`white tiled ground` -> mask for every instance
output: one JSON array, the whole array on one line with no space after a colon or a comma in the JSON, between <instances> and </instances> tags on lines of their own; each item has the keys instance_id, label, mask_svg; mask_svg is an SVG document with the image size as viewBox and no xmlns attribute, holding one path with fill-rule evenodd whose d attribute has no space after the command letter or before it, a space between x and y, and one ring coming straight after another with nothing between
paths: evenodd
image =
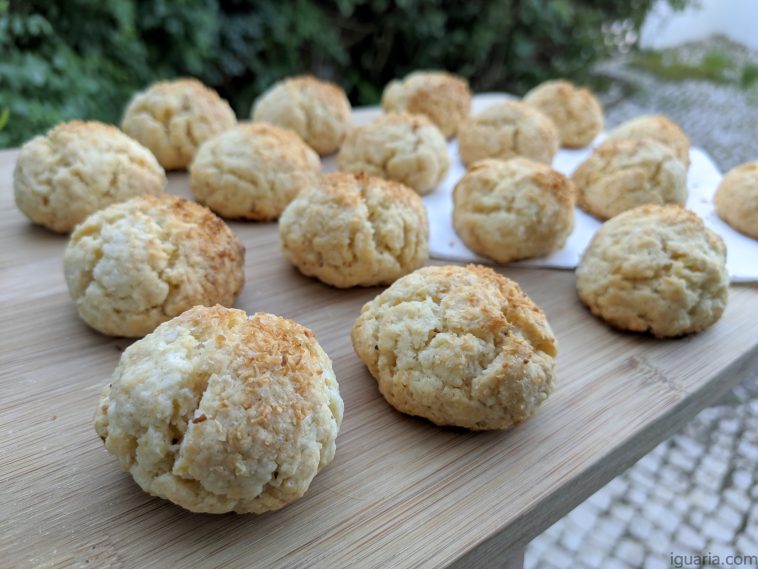
<instances>
[{"instance_id":1,"label":"white tiled ground","mask_svg":"<svg viewBox=\"0 0 758 569\"><path fill-rule=\"evenodd\" d=\"M670 555L716 554L727 555L758 555L758 382L758 378L754 378L739 387L724 401L703 411L681 432L659 446L623 475L614 480L532 542L527 551L526 567L530 569L603 568L665 568L670 566Z\"/></svg>"},{"instance_id":2,"label":"white tiled ground","mask_svg":"<svg viewBox=\"0 0 758 569\"><path fill-rule=\"evenodd\" d=\"M526 569L600 568L605 569L664 569L672 566L671 555L758 555L758 378L750 378L719 403L703 411L672 439L661 444L623 475L618 477L533 541L527 549ZM749 92L738 87L691 81L676 83L662 82L650 76L628 70L617 63L605 68L636 84L639 90L606 112L610 127L638 114L655 111L667 114L683 126L695 144L708 150L724 171L747 160L758 160L758 92ZM758 54L752 55L758 63Z\"/></svg>"}]
</instances>

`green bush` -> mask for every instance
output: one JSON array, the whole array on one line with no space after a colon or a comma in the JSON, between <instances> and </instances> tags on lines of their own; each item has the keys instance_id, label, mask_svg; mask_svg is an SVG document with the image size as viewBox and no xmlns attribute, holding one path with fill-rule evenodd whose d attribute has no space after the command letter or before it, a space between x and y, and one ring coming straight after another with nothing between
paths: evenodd
<instances>
[{"instance_id":1,"label":"green bush","mask_svg":"<svg viewBox=\"0 0 758 569\"><path fill-rule=\"evenodd\" d=\"M558 75L585 81L592 63L614 49L603 24L623 21L638 29L654 0L500 0L485 2L458 0L287 0L118 0L0 0L0 123L0 147L13 146L63 120L86 117L116 123L131 94L156 79L186 75L197 76L229 99L240 117L246 117L254 97L273 82L288 75L308 71L343 84L354 104L377 103L384 83L417 68L445 68L468 77L474 90L507 90L520 93L537 82ZM680 6L689 0L668 0Z\"/></svg>"}]
</instances>

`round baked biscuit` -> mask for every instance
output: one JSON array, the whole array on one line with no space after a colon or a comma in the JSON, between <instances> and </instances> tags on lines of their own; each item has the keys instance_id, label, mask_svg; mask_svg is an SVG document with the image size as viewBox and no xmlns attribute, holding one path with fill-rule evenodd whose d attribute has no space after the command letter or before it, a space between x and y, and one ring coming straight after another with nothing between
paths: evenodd
<instances>
[{"instance_id":1,"label":"round baked biscuit","mask_svg":"<svg viewBox=\"0 0 758 569\"><path fill-rule=\"evenodd\" d=\"M646 205L620 214L603 224L584 253L576 272L577 291L580 299L597 316L615 328L638 332L648 332L658 337L675 337L704 330L716 322L726 308L729 280L726 265L726 248L720 237L706 227L697 214L678 206Z\"/></svg>"},{"instance_id":2,"label":"round baked biscuit","mask_svg":"<svg viewBox=\"0 0 758 569\"><path fill-rule=\"evenodd\" d=\"M264 123L249 123L240 125L224 132L205 142L198 151L190 167L190 183L192 191L198 200L223 217L259 220L276 220L288 204L301 190L311 184L320 171L319 156L292 131Z\"/></svg>"},{"instance_id":3,"label":"round baked biscuit","mask_svg":"<svg viewBox=\"0 0 758 569\"><path fill-rule=\"evenodd\" d=\"M366 125L353 129L346 139L337 156L339 170L356 173L363 172L370 175L397 181L413 189L421 195L431 192L445 177L450 166L445 137L436 126L425 116L402 113L389 113L378 118Z\"/></svg>"},{"instance_id":4,"label":"round baked biscuit","mask_svg":"<svg viewBox=\"0 0 758 569\"><path fill-rule=\"evenodd\" d=\"M546 165L521 157L508 160L483 160L473 164L454 188L453 225L459 236L472 251L501 263L545 255L563 247L573 228L575 200L575 189L570 180Z\"/></svg>"},{"instance_id":5,"label":"round baked biscuit","mask_svg":"<svg viewBox=\"0 0 758 569\"><path fill-rule=\"evenodd\" d=\"M477 430L510 428L531 417L552 391L555 374L556 341L543 312L514 282L484 266L427 266L401 278L373 300L364 305L352 331L353 347L377 382L380 391L390 405L401 412L426 418L438 425L452 425Z\"/></svg>"},{"instance_id":6,"label":"round baked biscuit","mask_svg":"<svg viewBox=\"0 0 758 569\"><path fill-rule=\"evenodd\" d=\"M286 209L279 222L281 242L286 257L306 276L313 276L326 283L340 288L386 284L422 266L428 258L428 225L426 209L420 197L412 190L399 183L365 175L339 172L325 175L311 188L300 194Z\"/></svg>"},{"instance_id":7,"label":"round baked biscuit","mask_svg":"<svg viewBox=\"0 0 758 569\"><path fill-rule=\"evenodd\" d=\"M728 172L720 184L715 196L715 204L718 215L731 226L744 234L758 240L758 162L750 162L741 165Z\"/></svg>"},{"instance_id":8,"label":"round baked biscuit","mask_svg":"<svg viewBox=\"0 0 758 569\"><path fill-rule=\"evenodd\" d=\"M518 101L508 100L493 104L477 115L466 120L459 131L459 150L462 161L467 166L479 160L490 158L505 160L518 156L522 156L540 162L550 164L560 145L559 133L555 124L546 114L534 107Z\"/></svg>"},{"instance_id":9,"label":"round baked biscuit","mask_svg":"<svg viewBox=\"0 0 758 569\"><path fill-rule=\"evenodd\" d=\"M557 126L562 146L570 148L580 148L588 146L602 130L604 125L603 111L599 102L590 90L578 87L566 80L554 80L545 82L530 90L524 97L523 102L536 107L546 114Z\"/></svg>"},{"instance_id":10,"label":"round baked biscuit","mask_svg":"<svg viewBox=\"0 0 758 569\"><path fill-rule=\"evenodd\" d=\"M110 206L91 215L74 230L64 254L64 273L69 292L82 319L89 325L103 334L128 337L139 337L151 332L160 324L196 305L232 304L244 285L244 248L226 224L201 205L165 193L162 197L143 196Z\"/></svg>"},{"instance_id":11,"label":"round baked biscuit","mask_svg":"<svg viewBox=\"0 0 758 569\"><path fill-rule=\"evenodd\" d=\"M571 177L578 191L577 202L584 211L602 220L608 219L622 212L646 204L662 205L667 204L684 205L687 199L687 173L684 166L667 147L653 139L617 139L603 142L575 171Z\"/></svg>"},{"instance_id":12,"label":"round baked biscuit","mask_svg":"<svg viewBox=\"0 0 758 569\"><path fill-rule=\"evenodd\" d=\"M332 154L338 150L350 129L351 121L351 106L343 89L336 84L318 79L312 76L297 76L276 83L266 91L255 101L251 114L252 120L266 122L293 130L311 147L321 155Z\"/></svg>"},{"instance_id":13,"label":"round baked biscuit","mask_svg":"<svg viewBox=\"0 0 758 569\"><path fill-rule=\"evenodd\" d=\"M651 138L669 147L677 158L684 164L686 170L690 166L690 142L684 131L675 123L666 117L659 115L644 115L630 120L618 126L610 132L606 140L628 139L637 140L643 138Z\"/></svg>"},{"instance_id":14,"label":"round baked biscuit","mask_svg":"<svg viewBox=\"0 0 758 569\"><path fill-rule=\"evenodd\" d=\"M444 71L416 71L399 80L394 80L387 84L382 95L381 104L385 112L405 112L425 115L437 126L446 138L451 138L456 135L461 124L468 116L471 108L472 96L467 81L459 76Z\"/></svg>"},{"instance_id":15,"label":"round baked biscuit","mask_svg":"<svg viewBox=\"0 0 758 569\"><path fill-rule=\"evenodd\" d=\"M144 194L161 195L166 187L166 175L151 152L115 127L94 121L72 121L57 125L42 136L37 136L23 145L17 158L13 180L15 199L18 208L33 222L60 233L67 233L92 213L107 206Z\"/></svg>"},{"instance_id":16,"label":"round baked biscuit","mask_svg":"<svg viewBox=\"0 0 758 569\"><path fill-rule=\"evenodd\" d=\"M316 474L332 461L343 414L343 404L330 360L311 331L295 322L263 312L248 316L242 310L197 306L158 327L155 331L125 350L108 386L103 389L95 418L95 429L107 448L145 492L168 500L190 511L209 513L260 513L281 508L304 495Z\"/></svg>"},{"instance_id":17,"label":"round baked biscuit","mask_svg":"<svg viewBox=\"0 0 758 569\"><path fill-rule=\"evenodd\" d=\"M136 94L127 106L122 122L123 131L150 149L163 167L168 170L183 169L189 166L199 146L213 136L236 125L236 117L230 105L212 89L192 78L154 83L146 91Z\"/></svg>"}]
</instances>

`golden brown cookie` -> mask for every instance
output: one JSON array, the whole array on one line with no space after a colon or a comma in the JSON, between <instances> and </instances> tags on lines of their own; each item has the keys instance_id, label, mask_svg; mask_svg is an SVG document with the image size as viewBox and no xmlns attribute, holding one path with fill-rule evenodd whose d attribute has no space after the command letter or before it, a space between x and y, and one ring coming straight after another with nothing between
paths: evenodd
<instances>
[{"instance_id":1,"label":"golden brown cookie","mask_svg":"<svg viewBox=\"0 0 758 569\"><path fill-rule=\"evenodd\" d=\"M744 234L758 240L758 162L749 162L736 167L726 174L718 188L715 197L715 204L718 215L731 226Z\"/></svg>"},{"instance_id":2,"label":"golden brown cookie","mask_svg":"<svg viewBox=\"0 0 758 569\"><path fill-rule=\"evenodd\" d=\"M506 160L518 156L522 156L540 162L550 164L560 145L558 128L546 114L532 106L511 99L493 104L477 115L466 120L459 131L459 149L462 161L467 166L479 160L490 158Z\"/></svg>"},{"instance_id":3,"label":"golden brown cookie","mask_svg":"<svg viewBox=\"0 0 758 569\"><path fill-rule=\"evenodd\" d=\"M206 140L236 124L236 117L229 104L212 89L192 78L154 83L146 91L136 94L127 106L122 122L124 132L151 150L162 166L168 170L183 169L189 166L199 146Z\"/></svg>"},{"instance_id":4,"label":"golden brown cookie","mask_svg":"<svg viewBox=\"0 0 758 569\"><path fill-rule=\"evenodd\" d=\"M69 291L81 318L92 327L104 334L116 336L139 337L149 333L160 324L196 305L233 304L244 283L244 248L226 224L205 207L175 196L165 194L160 197L144 196L110 206L91 215L74 230L64 254L64 272Z\"/></svg>"},{"instance_id":5,"label":"golden brown cookie","mask_svg":"<svg viewBox=\"0 0 758 569\"><path fill-rule=\"evenodd\" d=\"M198 306L159 326L154 332L125 350L109 384L103 389L95 418L95 429L107 448L145 492L168 500L192 512L219 513L260 513L281 508L305 494L314 476L334 458L336 437L342 420L343 404L331 362L310 330L292 321L263 312L248 316L242 310Z\"/></svg>"},{"instance_id":6,"label":"golden brown cookie","mask_svg":"<svg viewBox=\"0 0 758 569\"><path fill-rule=\"evenodd\" d=\"M628 139L637 140L643 138L652 138L670 148L676 157L683 163L684 167L688 170L690 163L690 142L684 131L675 123L666 117L659 115L644 115L630 120L618 126L609 133L607 140Z\"/></svg>"},{"instance_id":7,"label":"golden brown cookie","mask_svg":"<svg viewBox=\"0 0 758 569\"><path fill-rule=\"evenodd\" d=\"M336 84L318 79L312 76L297 76L276 83L266 91L255 101L251 114L252 120L266 122L295 131L305 142L321 155L332 154L338 150L350 129L351 121L351 106L343 89Z\"/></svg>"},{"instance_id":8,"label":"golden brown cookie","mask_svg":"<svg viewBox=\"0 0 758 569\"><path fill-rule=\"evenodd\" d=\"M370 286L389 283L423 265L428 258L428 225L426 209L419 196L412 190L399 183L361 174L333 173L324 176L311 188L303 192L289 205L279 222L281 240L285 255L302 273L337 287Z\"/></svg>"},{"instance_id":9,"label":"golden brown cookie","mask_svg":"<svg viewBox=\"0 0 758 569\"><path fill-rule=\"evenodd\" d=\"M608 219L622 212L646 204L672 204L685 205L687 198L687 172L681 161L676 158L669 148L651 138L643 139L615 139L605 141L577 168L572 177L578 192L578 204L585 211L602 220Z\"/></svg>"},{"instance_id":10,"label":"golden brown cookie","mask_svg":"<svg viewBox=\"0 0 758 569\"><path fill-rule=\"evenodd\" d=\"M424 417L439 425L452 425L477 430L510 428L530 418L552 391L555 374L556 341L543 312L514 282L484 266L427 266L400 279L373 300L364 305L352 331L353 347L376 380L381 393L391 405L401 412Z\"/></svg>"},{"instance_id":11,"label":"golden brown cookie","mask_svg":"<svg viewBox=\"0 0 758 569\"><path fill-rule=\"evenodd\" d=\"M615 328L639 332L648 332L658 337L672 337L701 331L712 325L721 317L727 302L729 279L726 267L726 248L721 238L706 227L697 214L678 206L647 205L620 214L603 224L584 253L576 272L578 296L594 314Z\"/></svg>"},{"instance_id":12,"label":"golden brown cookie","mask_svg":"<svg viewBox=\"0 0 758 569\"><path fill-rule=\"evenodd\" d=\"M387 84L383 93L381 103L385 112L405 112L424 115L432 121L448 139L456 135L461 124L470 114L472 96L467 81L459 76L443 71L416 71L399 80L394 80Z\"/></svg>"},{"instance_id":13,"label":"golden brown cookie","mask_svg":"<svg viewBox=\"0 0 758 569\"><path fill-rule=\"evenodd\" d=\"M340 170L355 173L363 172L367 174L397 181L413 189L422 195L431 192L445 177L450 165L445 138L438 128L425 116L402 113L398 114L391 113L381 116L368 124L354 129L346 139L337 157L337 162Z\"/></svg>"},{"instance_id":14,"label":"golden brown cookie","mask_svg":"<svg viewBox=\"0 0 758 569\"><path fill-rule=\"evenodd\" d=\"M603 129L604 121L602 106L590 90L578 87L566 80L554 80L545 82L530 90L524 97L523 102L535 106L551 118L558 128L562 146L570 148L580 148L588 146Z\"/></svg>"},{"instance_id":15,"label":"golden brown cookie","mask_svg":"<svg viewBox=\"0 0 758 569\"><path fill-rule=\"evenodd\" d=\"M319 156L292 131L264 123L247 123L228 130L205 142L200 148L190 168L190 182L192 191L199 201L223 217L259 220L272 220L278 218L289 203L302 189L311 186L320 171Z\"/></svg>"},{"instance_id":16,"label":"golden brown cookie","mask_svg":"<svg viewBox=\"0 0 758 569\"><path fill-rule=\"evenodd\" d=\"M575 189L570 180L546 165L520 157L507 160L485 160L474 163L454 189L453 225L459 236L472 251L501 263L545 255L563 247L574 225Z\"/></svg>"},{"instance_id":17,"label":"golden brown cookie","mask_svg":"<svg viewBox=\"0 0 758 569\"><path fill-rule=\"evenodd\" d=\"M143 194L160 195L166 187L166 175L151 152L115 127L94 121L72 121L59 124L43 136L38 136L24 144L18 156L14 173L14 192L17 206L32 221L59 233L67 233L90 214L111 204L121 202Z\"/></svg>"}]
</instances>

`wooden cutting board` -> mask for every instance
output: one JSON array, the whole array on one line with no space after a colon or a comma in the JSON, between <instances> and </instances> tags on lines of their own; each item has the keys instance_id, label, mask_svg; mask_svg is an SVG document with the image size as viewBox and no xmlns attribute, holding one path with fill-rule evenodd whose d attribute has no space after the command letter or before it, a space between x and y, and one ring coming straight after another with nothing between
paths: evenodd
<instances>
[{"instance_id":1,"label":"wooden cutting board","mask_svg":"<svg viewBox=\"0 0 758 569\"><path fill-rule=\"evenodd\" d=\"M559 340L558 379L555 392L532 420L509 432L472 433L439 427L395 412L381 398L372 379L351 349L349 331L362 305L382 289L337 290L301 276L280 254L276 224L230 223L247 248L245 289L235 305L249 312L270 311L309 325L333 360L345 404L345 417L334 462L318 475L303 500L267 515L197 515L145 494L104 449L91 424L97 397L129 341L101 336L80 322L65 289L61 261L66 238L31 225L14 207L11 175L17 151L0 152L0 398L0 567L10 567L394 567L494 564L518 549L684 424L688 418L758 368L758 287L732 286L727 313L713 328L693 337L666 341L611 331L587 312L576 298L572 272L501 267L502 273L516 280L545 311ZM169 192L189 196L186 175L170 175ZM357 112L357 121L365 121L373 112Z\"/></svg>"}]
</instances>

